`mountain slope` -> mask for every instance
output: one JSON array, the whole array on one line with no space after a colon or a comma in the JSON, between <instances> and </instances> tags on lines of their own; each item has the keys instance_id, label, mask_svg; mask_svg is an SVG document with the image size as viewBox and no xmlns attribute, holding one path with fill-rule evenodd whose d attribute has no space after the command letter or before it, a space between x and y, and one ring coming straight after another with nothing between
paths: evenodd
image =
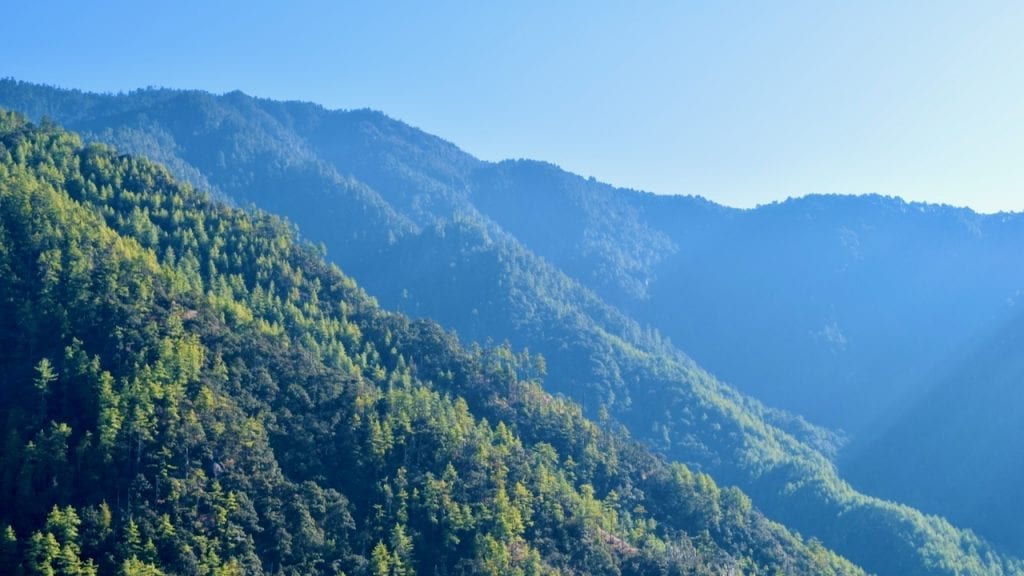
<instances>
[{"instance_id":1,"label":"mountain slope","mask_svg":"<svg viewBox=\"0 0 1024 576\"><path fill-rule=\"evenodd\" d=\"M965 209L917 204L881 197L812 196L749 210L728 209L697 198L658 196L613 188L536 162L501 162L478 172L473 197L476 206L529 247L634 317L657 328L709 370L757 398L857 436L874 425L874 420L922 384L930 369L968 341L971 335L996 326L1015 312L1007 303L1024 289L1024 271L1014 264L1024 239L1024 215L979 215ZM553 212L530 209L538 204L558 208Z\"/></svg>"},{"instance_id":2,"label":"mountain slope","mask_svg":"<svg viewBox=\"0 0 1024 576\"><path fill-rule=\"evenodd\" d=\"M545 573L634 574L742 571L751 573L860 574L859 570L812 542L806 544L755 511L741 491L718 488L709 477L656 458L625 436L583 419L577 407L547 395L526 376L536 361L505 348L467 351L435 325L383 312L347 278L294 238L282 221L221 206L173 182L165 170L91 145L50 126L33 127L17 116L0 112L0 278L3 390L0 412L5 434L0 483L0 531L4 566L20 573L154 573L278 574Z\"/></svg>"},{"instance_id":3,"label":"mountain slope","mask_svg":"<svg viewBox=\"0 0 1024 576\"><path fill-rule=\"evenodd\" d=\"M984 338L977 338L974 346L948 361L953 367L943 369L932 386L907 401L893 418L879 427L877 433L844 458L844 467L858 485L877 493L902 500L926 510L940 512L965 525L978 526L978 532L1010 549L1024 548L1024 528L1019 521L1024 512L1020 491L1024 483L1024 470L1015 454L1024 441L1024 316L1020 315Z\"/></svg>"},{"instance_id":4,"label":"mountain slope","mask_svg":"<svg viewBox=\"0 0 1024 576\"><path fill-rule=\"evenodd\" d=\"M205 165L204 179L236 201L283 207L310 239L326 243L330 255L386 303L418 315L435 317L467 336L508 340L546 355L551 387L581 401L591 414L607 413L630 426L632 433L668 454L745 488L765 512L806 534L816 536L873 571L884 574L1006 573L1016 571L1016 561L993 554L985 543L939 519L855 493L838 475L827 457L836 450L837 439L806 422L766 408L716 381L659 336L605 303L593 292L532 253L474 206L474 180L489 168L440 140L374 113L329 111L310 104L269 102L232 94L223 97L171 91L148 91L122 96L101 97L6 84L0 92L8 102L22 97L36 104L35 112L73 110L74 125L92 124L92 138L112 138L117 145L154 145L191 166ZM314 183L289 189L287 183L307 152L316 156L312 162L367 194L346 199L350 204L325 202ZM362 197L383 205L370 214L396 214L388 219L373 220L350 216L341 227L323 214L344 205L358 214ZM703 223L706 213L732 212L695 200L692 222ZM249 189L241 184L265 179L278 184ZM644 241L621 254L649 254ZM80 107L60 103L80 98L93 102ZM666 219L674 213L667 209L647 212ZM223 153L231 162L203 164ZM665 238L651 231L647 240L660 242ZM115 135L128 133L134 138L120 142Z\"/></svg>"},{"instance_id":5,"label":"mountain slope","mask_svg":"<svg viewBox=\"0 0 1024 576\"><path fill-rule=\"evenodd\" d=\"M761 397L823 421L849 428L852 433L839 464L864 490L945 515L1014 551L1024 550L1024 541L1014 523L1017 468L1009 454L1024 448L1011 382L1020 379L1019 368L1006 343L1015 341L1001 325L1020 315L1016 303L1024 283L1024 271L1016 263L1024 242L1024 214L979 215L965 209L905 203L897 199L814 196L748 211L726 209L696 198L667 198L617 189L565 173L552 166L523 161L501 163L480 179L474 194L475 205L529 245L632 313L657 327L716 372ZM555 229L547 214L528 208L541 202L558 207L558 220L572 224ZM604 284L587 276L596 269L618 270L625 280L608 273Z\"/></svg>"}]
</instances>

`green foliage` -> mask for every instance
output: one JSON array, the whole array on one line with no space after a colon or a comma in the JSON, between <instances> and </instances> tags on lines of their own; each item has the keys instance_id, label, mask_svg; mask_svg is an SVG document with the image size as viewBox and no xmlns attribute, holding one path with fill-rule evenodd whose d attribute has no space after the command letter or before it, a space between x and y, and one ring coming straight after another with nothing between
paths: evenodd
<instances>
[{"instance_id":1,"label":"green foliage","mask_svg":"<svg viewBox=\"0 0 1024 576\"><path fill-rule=\"evenodd\" d=\"M463 219L398 241L387 258L397 272L384 284L409 285L408 309L458 327L463 337L483 339L492 333L512 335L549 357L546 387L582 402L588 413L597 416L603 411L670 458L697 465L721 482L739 484L763 512L796 530L816 538L873 571L884 574L968 574L1015 573L1022 568L1019 559L1001 553L971 532L955 528L947 520L855 491L838 473L834 464L806 438L819 432L805 423L784 427L775 425L781 415L723 385L653 332L645 330L515 244L487 232L481 223ZM449 263L450 276L417 265L426 253L431 261ZM467 284L467 277L488 278ZM468 303L479 305L471 314Z\"/></svg>"},{"instance_id":2,"label":"green foliage","mask_svg":"<svg viewBox=\"0 0 1024 576\"><path fill-rule=\"evenodd\" d=\"M0 314L0 334L15 334L0 350L0 367L7 377L0 407L5 436L0 491L0 525L9 526L0 553L16 555L27 573L218 574L617 574L722 573L860 574L850 563L766 520L740 493L720 490L708 476L662 461L620 431L588 421L577 404L546 394L532 378L543 371L538 361L507 346L466 349L435 324L387 313L276 218L226 207L174 182L162 168L79 141L52 126L35 127L1 112L0 171L0 255L8 273L0 277L0 292L9 304ZM50 391L40 407L39 381Z\"/></svg>"},{"instance_id":3,"label":"green foliage","mask_svg":"<svg viewBox=\"0 0 1024 576\"><path fill-rule=\"evenodd\" d=\"M151 564L144 562L133 556L129 559L125 560L121 568L120 576L163 576L164 572Z\"/></svg>"},{"instance_id":4,"label":"green foliage","mask_svg":"<svg viewBox=\"0 0 1024 576\"><path fill-rule=\"evenodd\" d=\"M371 556L370 565L370 576L392 576L391 565L392 559L387 548L383 542L379 542L374 548Z\"/></svg>"},{"instance_id":5,"label":"green foliage","mask_svg":"<svg viewBox=\"0 0 1024 576\"><path fill-rule=\"evenodd\" d=\"M926 210L887 199L808 198L742 214L697 198L663 197L617 189L534 162L484 163L437 138L370 111L332 111L310 104L171 90L143 90L121 95L96 95L0 79L0 100L37 118L51 116L121 150L153 157L196 186L287 216L384 303L418 317L433 317L471 340L508 339L548 358L546 387L582 403L588 415L609 414L606 427L623 422L634 437L725 482L740 485L760 510L881 574L1011 574L1019 563L998 553L974 535L912 509L858 494L837 474L831 461L841 438L793 416L771 410L725 386L676 350L663 333L725 377L773 403L828 400L842 416L861 414L901 388L886 379L866 376L838 396L834 385L842 381L820 371L838 358L830 345L792 352L787 332L803 342L836 314L830 299L807 300L836 271L864 270L859 252L870 248L891 255L897 245L931 244L937 281L920 290L921 260L882 260L881 278L900 267L916 270L901 305L886 297L885 309L914 312L932 327L937 309L962 311L974 300L946 290L970 279L1019 278L1021 267L1012 266L1021 237L1010 233L1020 218L1000 214L984 218L947 208ZM99 154L91 159L110 179L82 184L93 205L157 258L177 294L203 285L205 277L224 274L224 255L247 258L229 246L210 246L206 218L186 217L185 205L157 210L135 198L113 205L125 180L117 159ZM232 283L201 288L224 319L251 319L260 335L284 338L294 327L282 281L268 287L269 271L261 268L247 298L228 298ZM888 337L899 323L883 325L887 338L859 338L868 359L856 368L859 374L892 373L882 356L926 369L918 354L922 336L941 340L974 330L910 331L909 346L893 346ZM85 279L67 270L68 253L39 249L32 290L47 288L48 307L59 311L59 277ZM1015 506L973 497L984 490L933 501L934 509L966 500L988 521L1012 524ZM270 369L255 375L258 388L312 407L318 398L299 383L275 381ZM332 352L348 373L382 383L390 374L378 365L363 373L364 350L356 347ZM909 217L912 228L931 232L912 242L892 243L890 232L868 233L879 213L888 222ZM978 233L1004 242L1006 256L991 260L992 252L966 252L945 240ZM104 401L106 440L90 439L109 448L128 415L116 380L117 402ZM963 476L985 483L976 463L954 448L933 476L946 479L953 463ZM369 429L378 455L391 451L395 433L380 421ZM52 166L40 166L39 176L58 186L62 160L84 157L57 150ZM8 436L0 457L19 462L27 440ZM15 278L9 245L0 242L0 278ZM89 294L130 286L133 279L112 276ZM573 458L570 476L593 472L593 457ZM36 332L65 329L69 318L56 312ZM32 145L14 137L9 148L12 158L26 159ZM342 328L347 343L362 341L360 326L351 321ZM855 307L855 317L876 326L873 305ZM47 357L57 364L62 348L28 351L34 360ZM821 260L779 256L808 245ZM556 416L531 442L561 433ZM520 379L540 378L534 365L515 365ZM446 371L426 378L443 390L453 379ZM181 239L160 238L169 225L187 228ZM27 127L24 117L5 118L13 135ZM885 474L865 473L871 481L885 483L894 478L891 466ZM912 488L922 488L920 468L909 465ZM808 323L812 303L829 319ZM87 387L72 387L57 383L64 399ZM945 294L942 306L922 305L934 294ZM855 212L855 223L825 216ZM13 307L0 306L3 322L12 321ZM422 370L421 359L406 354L408 366ZM343 299L337 312L348 316L354 307ZM198 432L204 424L190 416L185 424ZM384 337L378 350L382 358L391 346ZM0 332L0 349L15 338ZM17 468L1 467L0 474L18 475ZM766 277L782 281L766 291ZM829 204L850 203L837 213ZM781 228L796 234L764 234ZM758 361L737 361L741 352ZM963 273L969 261L978 273Z\"/></svg>"},{"instance_id":6,"label":"green foliage","mask_svg":"<svg viewBox=\"0 0 1024 576\"><path fill-rule=\"evenodd\" d=\"M17 572L19 565L18 543L16 534L10 525L4 525L0 533L0 565L5 566L10 572Z\"/></svg>"}]
</instances>

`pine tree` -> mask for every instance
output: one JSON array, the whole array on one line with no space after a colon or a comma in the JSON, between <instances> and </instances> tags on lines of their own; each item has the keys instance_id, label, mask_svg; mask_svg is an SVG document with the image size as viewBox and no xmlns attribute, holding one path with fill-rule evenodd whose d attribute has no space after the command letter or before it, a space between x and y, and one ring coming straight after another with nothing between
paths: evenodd
<instances>
[{"instance_id":1,"label":"pine tree","mask_svg":"<svg viewBox=\"0 0 1024 576\"><path fill-rule=\"evenodd\" d=\"M391 557L384 543L380 540L372 552L370 566L372 576L391 576L390 568L391 562Z\"/></svg>"},{"instance_id":2,"label":"pine tree","mask_svg":"<svg viewBox=\"0 0 1024 576\"><path fill-rule=\"evenodd\" d=\"M390 542L392 550L392 576L414 576L415 573L413 565L413 544L411 539L407 534L404 527L400 524L395 524L390 536Z\"/></svg>"},{"instance_id":3,"label":"pine tree","mask_svg":"<svg viewBox=\"0 0 1024 576\"><path fill-rule=\"evenodd\" d=\"M14 529L9 525L3 525L0 531L0 565L13 572L18 565L18 547L17 538Z\"/></svg>"}]
</instances>

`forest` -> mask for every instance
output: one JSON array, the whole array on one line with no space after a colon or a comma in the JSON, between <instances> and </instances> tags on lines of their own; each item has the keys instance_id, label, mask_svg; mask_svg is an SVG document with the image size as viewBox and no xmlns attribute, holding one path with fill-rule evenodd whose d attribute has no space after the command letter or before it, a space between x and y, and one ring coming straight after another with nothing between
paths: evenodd
<instances>
[{"instance_id":1,"label":"forest","mask_svg":"<svg viewBox=\"0 0 1024 576\"><path fill-rule=\"evenodd\" d=\"M858 574L862 572L814 540L804 540L761 515L743 492L653 454L612 422L587 420L575 403L543 392L544 359L505 345L466 348L436 324L387 312L278 217L217 203L150 162L82 141L52 124L34 125L18 114L0 114L0 318L4 446L0 468L0 562L18 574L631 574L749 573Z\"/></svg>"},{"instance_id":2,"label":"forest","mask_svg":"<svg viewBox=\"0 0 1024 576\"><path fill-rule=\"evenodd\" d=\"M755 512L877 574L1012 574L1021 572L1016 467L1000 456L1024 445L1013 399L1020 376L1018 327L1012 302L1023 281L1014 259L1024 234L1019 215L990 215L881 197L811 196L744 212L694 197L668 197L620 189L535 161L483 162L443 140L370 110L328 110L314 104L257 99L243 94L151 89L122 94L95 94L0 80L0 102L54 130L50 117L82 133L85 151L96 141L163 163L171 175L210 196L211 205L266 220L323 266L335 263L386 308L420 320L403 320L408 328L490 374L452 383L448 365L428 374L419 341L392 326L377 345L386 372L397 368L393 347L416 382L465 402L474 418L508 428L519 441L548 443L561 455L566 448L522 419L523 388L495 382L490 397L465 382L492 381L491 364L507 364L516 381L574 414L565 427L636 439L629 450L724 487L735 485ZM228 275L225 288L208 283L240 265L222 254L232 243L205 249L163 239L194 220L162 221L149 206L103 204L104 224L151 247L160 266L184 270L194 290L243 305L223 321L252 316L262 338L294 329L282 310L265 317L249 301L295 283L276 277L273 287ZM629 490L586 477L597 499L634 493L655 522L657 538L670 543L647 488L634 478ZM324 302L323 292L303 289L282 299L308 315L307 293ZM545 565L567 571L591 572L543 554ZM182 322L189 331L205 315L193 305ZM348 303L345 312L364 338L376 333L355 318ZM352 503L366 498L358 489L333 486ZM325 346L337 331L322 329L315 340ZM370 559L374 546L363 545L355 555ZM35 379L38 356L22 378ZM118 223L118 218L139 221L137 230ZM733 560L747 555L721 544ZM705 566L740 566L711 559ZM959 435L937 422L955 422ZM45 356L56 367L60 352ZM571 467L586 459L573 452Z\"/></svg>"}]
</instances>

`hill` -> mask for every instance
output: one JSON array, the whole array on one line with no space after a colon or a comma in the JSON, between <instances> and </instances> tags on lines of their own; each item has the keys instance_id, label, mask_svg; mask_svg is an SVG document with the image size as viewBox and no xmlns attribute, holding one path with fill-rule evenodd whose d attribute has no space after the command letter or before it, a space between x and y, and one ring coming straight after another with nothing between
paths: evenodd
<instances>
[{"instance_id":1,"label":"hill","mask_svg":"<svg viewBox=\"0 0 1024 576\"><path fill-rule=\"evenodd\" d=\"M164 169L100 146L83 146L78 138L50 125L36 127L5 111L0 114L0 274L3 389L0 412L4 433L0 486L0 552L4 566L16 573L231 574L556 574L754 573L857 574L862 572L814 542L806 543L756 512L739 489L718 487L709 477L655 457L617 430L587 421L572 403L546 395L537 382L537 360L504 347L466 350L436 325L388 313L274 217L226 207L175 182Z\"/></svg>"},{"instance_id":2,"label":"hill","mask_svg":"<svg viewBox=\"0 0 1024 576\"><path fill-rule=\"evenodd\" d=\"M750 395L831 428L842 428L855 439L874 426L877 418L929 381L933 368L981 333L996 327L1017 312L1013 305L1024 286L1024 271L1013 264L1024 239L1024 214L980 215L966 209L906 202L877 196L810 196L748 210L729 209L694 197L667 197L614 188L537 162L516 161L497 164L479 172L474 188L473 204L530 248L639 321L657 328L706 368ZM532 209L540 204L553 210Z\"/></svg>"},{"instance_id":3,"label":"hill","mask_svg":"<svg viewBox=\"0 0 1024 576\"><path fill-rule=\"evenodd\" d=\"M1024 440L1024 399L1021 385L1024 381L1024 315L1019 314L988 334L975 338L971 345L950 358L937 373L932 385L898 407L890 417L881 421L876 433L857 446L857 450L844 455L844 467L857 485L890 498L898 499L925 510L943 514L964 525L979 527L979 532L1007 548L1018 549L1024 544L1024 529L1019 521L1024 511L1024 505L1019 496L1019 487L1024 484L1024 469L1013 455Z\"/></svg>"},{"instance_id":4,"label":"hill","mask_svg":"<svg viewBox=\"0 0 1024 576\"><path fill-rule=\"evenodd\" d=\"M61 114L90 138L113 143L130 152L153 149L184 177L195 171L219 193L242 205L250 203L281 211L299 224L306 237L327 247L328 254L385 303L415 315L436 318L470 340L510 340L515 347L543 353L550 378L546 386L580 401L589 415L627 424L633 435L667 455L728 483L739 484L768 516L826 543L870 570L882 574L1013 573L1017 560L996 554L984 542L938 518L857 493L840 477L831 461L842 439L796 416L771 409L719 382L660 334L623 313L629 299L609 296L613 307L598 294L608 288L593 286L553 265L556 259L535 254L529 235L496 221L498 212L484 202L488 190L503 190L492 180L507 181L507 189L518 189L513 178L500 173L510 167L479 162L450 144L371 111L330 111L311 104L272 102L234 93L222 96L169 90L147 90L119 96L91 95L10 82L2 84L2 101L16 103L32 114ZM736 212L697 199L682 199L640 210L606 213L596 233L585 233L592 241L586 255L621 254L656 263L672 255L662 244L679 241L656 227L668 222L690 222L678 229L698 236L711 215L729 220ZM622 206L621 193L542 164L538 170L590 192L604 190L608 207ZM618 246L602 236L619 222L637 234L634 243ZM573 230L572 202L562 201L566 230ZM561 187L530 186L557 201ZM635 275L633 267L608 264L625 278ZM659 197L629 192L654 203ZM747 357L754 371L759 358Z\"/></svg>"}]
</instances>

